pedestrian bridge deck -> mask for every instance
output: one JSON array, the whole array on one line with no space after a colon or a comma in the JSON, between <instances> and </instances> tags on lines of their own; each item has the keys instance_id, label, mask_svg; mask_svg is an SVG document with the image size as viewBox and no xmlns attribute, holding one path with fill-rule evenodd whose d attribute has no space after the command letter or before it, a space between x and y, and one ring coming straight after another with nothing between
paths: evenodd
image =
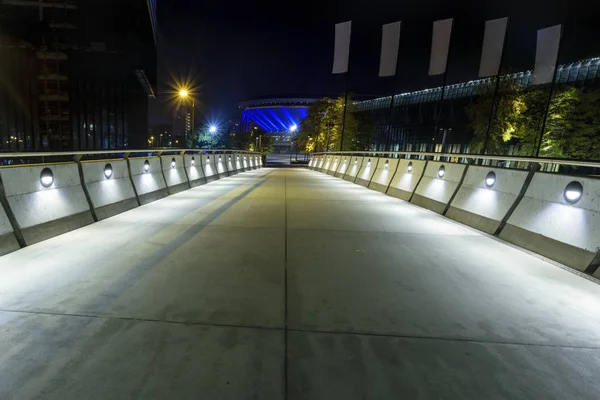
<instances>
[{"instance_id":1,"label":"pedestrian bridge deck","mask_svg":"<svg viewBox=\"0 0 600 400\"><path fill-rule=\"evenodd\" d=\"M295 169L261 169L218 180L0 257L0 399L260 398L321 399L460 399L597 399L600 374L600 286L532 255L411 204L318 172Z\"/></svg>"}]
</instances>

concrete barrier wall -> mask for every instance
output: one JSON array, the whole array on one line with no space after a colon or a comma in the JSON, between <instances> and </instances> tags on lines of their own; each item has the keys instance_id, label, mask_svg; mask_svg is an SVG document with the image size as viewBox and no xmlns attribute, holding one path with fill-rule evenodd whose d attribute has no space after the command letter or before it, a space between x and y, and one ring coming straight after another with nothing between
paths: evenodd
<instances>
[{"instance_id":1,"label":"concrete barrier wall","mask_svg":"<svg viewBox=\"0 0 600 400\"><path fill-rule=\"evenodd\" d=\"M241 154L239 153L235 153L233 159L234 157L234 160L236 171L241 172L245 171L244 167L243 166L243 159Z\"/></svg>"},{"instance_id":2,"label":"concrete barrier wall","mask_svg":"<svg viewBox=\"0 0 600 400\"><path fill-rule=\"evenodd\" d=\"M202 166L205 176L207 182L211 182L215 180L219 179L219 176L215 162L215 155L211 154L202 154L201 156Z\"/></svg>"},{"instance_id":3,"label":"concrete barrier wall","mask_svg":"<svg viewBox=\"0 0 600 400\"><path fill-rule=\"evenodd\" d=\"M132 179L141 205L146 204L157 200L166 197L168 193L164 177L162 172L160 160L158 157L137 157L129 159ZM147 160L150 165L150 169L146 172L144 169L144 165Z\"/></svg>"},{"instance_id":4,"label":"concrete barrier wall","mask_svg":"<svg viewBox=\"0 0 600 400\"><path fill-rule=\"evenodd\" d=\"M32 244L90 224L94 222L90 208L82 187L78 167L76 163L26 166L0 169L2 179L8 203L20 228L26 244ZM52 170L54 178L52 185L48 188L44 187L40 181L40 174L45 167Z\"/></svg>"},{"instance_id":5,"label":"concrete barrier wall","mask_svg":"<svg viewBox=\"0 0 600 400\"><path fill-rule=\"evenodd\" d=\"M317 164L318 158L320 157L316 156L311 156L309 163L309 168L314 170Z\"/></svg>"},{"instance_id":6,"label":"concrete barrier wall","mask_svg":"<svg viewBox=\"0 0 600 400\"><path fill-rule=\"evenodd\" d=\"M600 248L600 180L591 178L578 177L544 173L536 173L528 188L525 195L509 219L507 224L500 234L500 238L520 246L581 271L585 271ZM579 181L583 186L583 196L575 203L568 203L564 195L566 186L573 181Z\"/></svg>"},{"instance_id":7,"label":"concrete barrier wall","mask_svg":"<svg viewBox=\"0 0 600 400\"><path fill-rule=\"evenodd\" d=\"M242 165L245 171L249 170L250 168L249 161L248 163L248 158L247 154L240 154L240 158L242 159Z\"/></svg>"},{"instance_id":8,"label":"concrete barrier wall","mask_svg":"<svg viewBox=\"0 0 600 400\"><path fill-rule=\"evenodd\" d=\"M364 157L362 165L358 174L356 178L355 183L359 184L359 185L367 187L369 185L370 181L376 170L378 164L379 158L371 157Z\"/></svg>"},{"instance_id":9,"label":"concrete barrier wall","mask_svg":"<svg viewBox=\"0 0 600 400\"><path fill-rule=\"evenodd\" d=\"M385 193L387 190L395 173L400 160L392 158L381 158L378 163L370 183L369 188L373 189L380 192Z\"/></svg>"},{"instance_id":10,"label":"concrete barrier wall","mask_svg":"<svg viewBox=\"0 0 600 400\"><path fill-rule=\"evenodd\" d=\"M138 206L137 198L130 179L126 160L101 160L101 161L81 162L85 185L88 192L98 220L102 220L134 208ZM109 163L112 170L112 174L107 176L104 171Z\"/></svg>"},{"instance_id":11,"label":"concrete barrier wall","mask_svg":"<svg viewBox=\"0 0 600 400\"><path fill-rule=\"evenodd\" d=\"M186 170L184 168L184 164L183 157L179 155L169 155L167 156L161 156L162 162L162 168L165 180L167 184L169 194L174 194L190 188L188 181ZM173 161L175 162L174 166L172 165Z\"/></svg>"},{"instance_id":12,"label":"concrete barrier wall","mask_svg":"<svg viewBox=\"0 0 600 400\"><path fill-rule=\"evenodd\" d=\"M391 182L387 193L392 196L408 201L413 194L425 170L426 161L421 160L401 159L396 172ZM413 169L409 171L409 166Z\"/></svg>"},{"instance_id":13,"label":"concrete barrier wall","mask_svg":"<svg viewBox=\"0 0 600 400\"><path fill-rule=\"evenodd\" d=\"M19 249L20 247L13 232L12 226L2 206L0 204L0 256L6 254L15 250Z\"/></svg>"},{"instance_id":14,"label":"concrete barrier wall","mask_svg":"<svg viewBox=\"0 0 600 400\"><path fill-rule=\"evenodd\" d=\"M317 170L320 172L326 173L329 168L331 164L332 158L334 156L329 155L325 155L324 157L323 155L323 161L321 165Z\"/></svg>"},{"instance_id":15,"label":"concrete barrier wall","mask_svg":"<svg viewBox=\"0 0 600 400\"><path fill-rule=\"evenodd\" d=\"M331 162L328 169L327 169L326 173L330 175L334 176L336 172L340 165L341 156L332 156Z\"/></svg>"},{"instance_id":16,"label":"concrete barrier wall","mask_svg":"<svg viewBox=\"0 0 600 400\"><path fill-rule=\"evenodd\" d=\"M219 176L221 178L229 176L229 171L227 167L227 159L225 154L215 154L214 156L216 169Z\"/></svg>"},{"instance_id":17,"label":"concrete barrier wall","mask_svg":"<svg viewBox=\"0 0 600 400\"><path fill-rule=\"evenodd\" d=\"M466 164L454 164L446 162L429 161L427 165L423 176L411 200L412 203L439 213L443 213L452 196L457 189L465 168ZM442 165L445 169L445 173L443 177L439 177L438 172Z\"/></svg>"},{"instance_id":18,"label":"concrete barrier wall","mask_svg":"<svg viewBox=\"0 0 600 400\"><path fill-rule=\"evenodd\" d=\"M528 171L475 166L470 166L466 174L464 181L445 215L450 218L490 234L494 234L518 196L528 175ZM495 175L495 183L490 188L486 184L486 178L492 171Z\"/></svg>"},{"instance_id":19,"label":"concrete barrier wall","mask_svg":"<svg viewBox=\"0 0 600 400\"><path fill-rule=\"evenodd\" d=\"M320 171L321 171L325 163L325 158L327 157L323 155L319 155L321 156L318 156L316 165L315 166L315 170Z\"/></svg>"},{"instance_id":20,"label":"concrete barrier wall","mask_svg":"<svg viewBox=\"0 0 600 400\"><path fill-rule=\"evenodd\" d=\"M226 162L226 166L230 176L238 173L239 172L236 167L236 161L235 163L236 158L235 154L228 154L224 155Z\"/></svg>"},{"instance_id":21,"label":"concrete barrier wall","mask_svg":"<svg viewBox=\"0 0 600 400\"><path fill-rule=\"evenodd\" d=\"M346 170L346 172L344 176L344 180L350 181L353 182L355 181L358 174L361 169L363 162L363 157L355 156L350 156L349 164Z\"/></svg>"},{"instance_id":22,"label":"concrete barrier wall","mask_svg":"<svg viewBox=\"0 0 600 400\"><path fill-rule=\"evenodd\" d=\"M343 178L349 165L351 157L349 156L344 156L340 158L340 164L334 176L337 177Z\"/></svg>"},{"instance_id":23,"label":"concrete barrier wall","mask_svg":"<svg viewBox=\"0 0 600 400\"><path fill-rule=\"evenodd\" d=\"M201 163L201 156L197 154L193 155L188 155L184 155L185 164L188 176L190 187L194 187L202 185L206 183L206 178L205 180L204 174Z\"/></svg>"}]
</instances>

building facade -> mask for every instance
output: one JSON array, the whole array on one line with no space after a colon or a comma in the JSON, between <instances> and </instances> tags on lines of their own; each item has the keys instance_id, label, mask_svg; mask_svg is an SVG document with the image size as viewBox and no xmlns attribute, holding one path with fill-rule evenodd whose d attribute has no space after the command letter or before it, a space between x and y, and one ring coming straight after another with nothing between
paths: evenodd
<instances>
[{"instance_id":1,"label":"building facade","mask_svg":"<svg viewBox=\"0 0 600 400\"><path fill-rule=\"evenodd\" d=\"M156 84L156 1L136 0L58 0L24 1L2 0L0 4L0 84L0 151L118 149L145 146L148 127L148 101L153 98Z\"/></svg>"}]
</instances>

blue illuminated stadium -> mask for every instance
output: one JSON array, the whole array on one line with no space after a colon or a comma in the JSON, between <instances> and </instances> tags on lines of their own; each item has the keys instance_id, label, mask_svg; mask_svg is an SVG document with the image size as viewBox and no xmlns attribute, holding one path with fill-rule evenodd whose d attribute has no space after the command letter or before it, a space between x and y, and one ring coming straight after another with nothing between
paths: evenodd
<instances>
[{"instance_id":1,"label":"blue illuminated stadium","mask_svg":"<svg viewBox=\"0 0 600 400\"><path fill-rule=\"evenodd\" d=\"M288 133L293 125L299 125L302 119L306 117L309 105L317 99L309 98L270 98L266 99L252 100L244 102L239 105L243 110L242 115L242 129L247 132L256 126L269 133Z\"/></svg>"}]
</instances>

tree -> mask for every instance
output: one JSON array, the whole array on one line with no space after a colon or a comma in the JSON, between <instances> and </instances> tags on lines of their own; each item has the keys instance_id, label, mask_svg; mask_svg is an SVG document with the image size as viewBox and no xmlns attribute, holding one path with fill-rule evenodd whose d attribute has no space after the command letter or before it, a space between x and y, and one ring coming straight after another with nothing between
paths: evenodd
<instances>
[{"instance_id":1,"label":"tree","mask_svg":"<svg viewBox=\"0 0 600 400\"><path fill-rule=\"evenodd\" d=\"M471 150L476 153L503 154L503 145L513 139L518 126L518 118L525 108L525 104L521 90L515 85L510 84L502 88L499 98L495 107L494 114L489 130L489 135L487 140L487 144L485 144L493 98L493 94L485 94L479 97L476 102L471 104L466 108L466 112L469 119L469 126L474 130L474 136L470 144Z\"/></svg>"},{"instance_id":2,"label":"tree","mask_svg":"<svg viewBox=\"0 0 600 400\"><path fill-rule=\"evenodd\" d=\"M333 151L340 150L342 126L344 119L344 98L340 97L336 99L325 98L319 99L310 106L307 115L300 124L299 132L296 138L299 148L307 152L320 151ZM343 150L364 150L371 145L374 129L370 115L357 116L352 109L352 101L349 97L345 121Z\"/></svg>"}]
</instances>

